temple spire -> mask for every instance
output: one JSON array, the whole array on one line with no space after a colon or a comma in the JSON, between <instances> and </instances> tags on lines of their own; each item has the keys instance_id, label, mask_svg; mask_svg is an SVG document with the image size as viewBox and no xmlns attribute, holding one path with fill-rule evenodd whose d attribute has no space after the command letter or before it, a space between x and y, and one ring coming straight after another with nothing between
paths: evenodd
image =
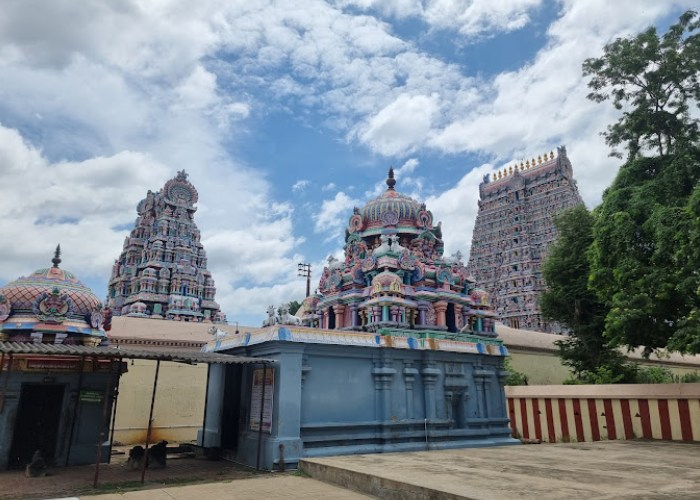
<instances>
[{"instance_id":1,"label":"temple spire","mask_svg":"<svg viewBox=\"0 0 700 500\"><path fill-rule=\"evenodd\" d=\"M394 178L394 172L393 167L390 167L388 173L388 177L386 181L387 187L388 185L388 190L394 190L394 187L396 183L396 181Z\"/></svg>"},{"instance_id":2,"label":"temple spire","mask_svg":"<svg viewBox=\"0 0 700 500\"><path fill-rule=\"evenodd\" d=\"M58 244L56 248L54 256L52 260L53 266L54 268L58 268L60 263L61 263L60 254L61 256L60 244Z\"/></svg>"}]
</instances>

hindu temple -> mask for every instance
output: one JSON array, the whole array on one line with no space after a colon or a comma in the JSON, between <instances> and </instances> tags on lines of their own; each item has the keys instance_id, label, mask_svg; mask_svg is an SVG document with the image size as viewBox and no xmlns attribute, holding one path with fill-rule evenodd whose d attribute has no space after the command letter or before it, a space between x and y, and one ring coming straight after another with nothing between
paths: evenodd
<instances>
[{"instance_id":1,"label":"hindu temple","mask_svg":"<svg viewBox=\"0 0 700 500\"><path fill-rule=\"evenodd\" d=\"M432 214L423 204L396 191L394 175L390 169L385 192L351 214L346 232L344 260L330 259L318 284L318 293L307 298L295 317L274 306L268 308L269 317L260 328L233 333L219 331L204 351L268 359L271 367L213 365L210 369L205 424L199 436L200 446L219 450L238 462L273 469L294 466L303 457L514 444L508 425L503 383L507 374L503 365L507 350L494 333L494 315L487 292L476 288L459 256L444 257L441 224L434 224Z\"/></svg>"},{"instance_id":2,"label":"hindu temple","mask_svg":"<svg viewBox=\"0 0 700 500\"><path fill-rule=\"evenodd\" d=\"M553 333L562 333L559 324L544 321L539 306L539 296L546 289L541 269L550 244L558 237L553 221L555 216L564 210L582 203L566 148L562 146L557 148L556 157L553 151L511 166L490 176L486 175L479 187L478 213L475 224L469 262L467 267L479 286L491 295L496 314L505 325L515 328Z\"/></svg>"},{"instance_id":3,"label":"hindu temple","mask_svg":"<svg viewBox=\"0 0 700 500\"><path fill-rule=\"evenodd\" d=\"M119 380L119 364L99 355L108 340L105 330L109 329L110 313L104 309L99 299L73 273L60 268L60 248L57 248L51 267L40 269L25 277L21 277L0 288L0 469L25 466L29 462L35 463L38 451L44 463L54 465L82 464L95 462L95 441L100 431L100 415L111 410L112 397ZM103 450L105 457L109 451L106 446ZM58 349L64 354L56 356Z\"/></svg>"},{"instance_id":4,"label":"hindu temple","mask_svg":"<svg viewBox=\"0 0 700 500\"><path fill-rule=\"evenodd\" d=\"M116 317L123 315L144 318L223 323L226 319L215 299L216 290L214 281L208 269L206 253L200 240L201 234L194 221L195 205L198 200L197 190L188 180L188 176L183 169L156 194L149 190L145 198L138 203L137 210L138 216L130 233L125 239L122 253L114 264L108 286L107 305Z\"/></svg>"},{"instance_id":5,"label":"hindu temple","mask_svg":"<svg viewBox=\"0 0 700 500\"><path fill-rule=\"evenodd\" d=\"M330 329L376 331L381 328L401 328L472 333L494 337L494 315L489 304L488 294L476 287L474 281L469 275L459 252L449 257L445 256L441 224L434 225L433 215L424 204L396 191L393 169L389 169L386 191L362 208L355 208L347 225L343 261L329 259L329 265L323 269L317 295L307 298L303 305L302 318L305 324Z\"/></svg>"}]
</instances>

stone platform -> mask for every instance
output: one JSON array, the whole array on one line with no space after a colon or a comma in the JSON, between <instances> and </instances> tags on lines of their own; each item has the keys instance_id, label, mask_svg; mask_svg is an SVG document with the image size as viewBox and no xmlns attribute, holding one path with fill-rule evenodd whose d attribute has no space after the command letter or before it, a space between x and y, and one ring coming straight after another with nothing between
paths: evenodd
<instances>
[{"instance_id":1,"label":"stone platform","mask_svg":"<svg viewBox=\"0 0 700 500\"><path fill-rule=\"evenodd\" d=\"M475 499L482 500L513 498L528 499L601 499L650 498L697 499L700 491L700 444L651 441L606 441L593 443L546 444L501 448L462 449L422 452L343 456L300 460L300 469L313 478L384 499L407 500Z\"/></svg>"}]
</instances>

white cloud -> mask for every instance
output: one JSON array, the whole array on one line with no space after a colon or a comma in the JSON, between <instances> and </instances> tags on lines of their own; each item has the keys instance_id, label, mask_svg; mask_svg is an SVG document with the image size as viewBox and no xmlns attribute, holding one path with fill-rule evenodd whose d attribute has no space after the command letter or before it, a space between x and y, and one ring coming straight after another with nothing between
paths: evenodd
<instances>
[{"instance_id":1,"label":"white cloud","mask_svg":"<svg viewBox=\"0 0 700 500\"><path fill-rule=\"evenodd\" d=\"M13 243L0 246L0 280L11 280L30 273L36 268L48 266L55 246L60 243L64 253L64 266L80 274L83 279L108 273L114 259L118 256L125 233L112 227L134 221L136 204L145 194L147 189L167 177L169 169L146 155L125 151L110 157L98 157L80 162L49 163L40 152L25 142L17 131L0 126L0 161L4 188L0 197L0 212L5 215L0 220L0 231L3 235L3 241Z\"/></svg>"},{"instance_id":2,"label":"white cloud","mask_svg":"<svg viewBox=\"0 0 700 500\"><path fill-rule=\"evenodd\" d=\"M374 10L387 17L395 17L400 19L410 17L420 18L432 28L454 30L468 37L483 36L493 36L499 32L507 32L519 29L525 26L530 21L530 13L541 4L541 0L376 0L347 0L338 2L343 5L351 5L366 10Z\"/></svg>"},{"instance_id":3,"label":"white cloud","mask_svg":"<svg viewBox=\"0 0 700 500\"><path fill-rule=\"evenodd\" d=\"M386 106L369 120L366 128L361 134L360 139L374 150L388 156L403 154L413 151L424 142L432 127L434 117L438 110L437 103L437 93L430 96L419 95L411 96L402 93L393 102Z\"/></svg>"},{"instance_id":4,"label":"white cloud","mask_svg":"<svg viewBox=\"0 0 700 500\"><path fill-rule=\"evenodd\" d=\"M320 189L324 192L335 190L337 186L336 185L336 184L331 182L331 183L326 184Z\"/></svg>"},{"instance_id":5,"label":"white cloud","mask_svg":"<svg viewBox=\"0 0 700 500\"><path fill-rule=\"evenodd\" d=\"M342 191L337 193L333 199L329 199L323 200L320 211L313 216L315 223L315 232L327 234L327 240L329 240L342 236L342 232L352 211L353 207L360 206L361 201L351 198Z\"/></svg>"},{"instance_id":6,"label":"white cloud","mask_svg":"<svg viewBox=\"0 0 700 500\"><path fill-rule=\"evenodd\" d=\"M301 179L303 180L299 180L292 185L292 189L294 192L303 191L310 185L310 181L309 180Z\"/></svg>"},{"instance_id":7,"label":"white cloud","mask_svg":"<svg viewBox=\"0 0 700 500\"><path fill-rule=\"evenodd\" d=\"M445 254L450 255L458 251L462 253L466 259L469 254L474 224L478 211L479 185L485 175L492 173L493 167L489 164L485 164L473 169L462 177L456 186L438 195L428 197L425 201L426 205L433 213L435 223L442 222L443 233L445 245Z\"/></svg>"}]
</instances>

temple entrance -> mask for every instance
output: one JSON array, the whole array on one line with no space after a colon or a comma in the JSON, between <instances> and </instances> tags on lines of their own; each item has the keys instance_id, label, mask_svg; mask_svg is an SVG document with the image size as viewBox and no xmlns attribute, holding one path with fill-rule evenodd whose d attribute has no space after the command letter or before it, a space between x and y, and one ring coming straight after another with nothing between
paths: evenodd
<instances>
[{"instance_id":1,"label":"temple entrance","mask_svg":"<svg viewBox=\"0 0 700 500\"><path fill-rule=\"evenodd\" d=\"M336 320L334 311L332 307L328 307L328 329L335 329L336 327Z\"/></svg>"},{"instance_id":2,"label":"temple entrance","mask_svg":"<svg viewBox=\"0 0 700 500\"><path fill-rule=\"evenodd\" d=\"M50 463L54 458L65 389L65 385L52 385L22 384L21 392L12 443L8 463L8 468L21 468L31 461L32 456L36 450L40 450L45 460Z\"/></svg>"},{"instance_id":3,"label":"temple entrance","mask_svg":"<svg viewBox=\"0 0 700 500\"><path fill-rule=\"evenodd\" d=\"M455 308L453 303L448 303L446 311L446 324L448 332L457 332L455 313Z\"/></svg>"},{"instance_id":4,"label":"temple entrance","mask_svg":"<svg viewBox=\"0 0 700 500\"><path fill-rule=\"evenodd\" d=\"M242 375L242 367L239 365L227 365L226 370L223 400L224 404L222 417L221 440L221 447L227 450L236 450L238 446L238 438L241 431L248 424L245 420L245 415L242 415L240 410Z\"/></svg>"}]
</instances>

